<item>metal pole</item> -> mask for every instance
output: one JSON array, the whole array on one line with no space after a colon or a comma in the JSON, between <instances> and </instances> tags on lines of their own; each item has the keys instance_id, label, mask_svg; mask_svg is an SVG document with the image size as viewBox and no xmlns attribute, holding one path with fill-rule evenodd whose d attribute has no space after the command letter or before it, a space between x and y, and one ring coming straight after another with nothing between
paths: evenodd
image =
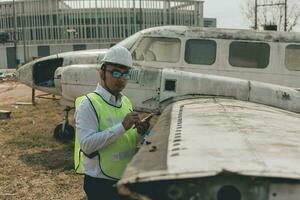
<instances>
[{"instance_id":1,"label":"metal pole","mask_svg":"<svg viewBox=\"0 0 300 200\"><path fill-rule=\"evenodd\" d=\"M287 31L287 0L285 0L285 10L284 23L284 31Z\"/></svg>"},{"instance_id":2,"label":"metal pole","mask_svg":"<svg viewBox=\"0 0 300 200\"><path fill-rule=\"evenodd\" d=\"M257 0L255 0L254 12L255 16L254 21L254 29L257 30Z\"/></svg>"},{"instance_id":3,"label":"metal pole","mask_svg":"<svg viewBox=\"0 0 300 200\"><path fill-rule=\"evenodd\" d=\"M14 44L15 54L15 58L14 62L16 69L17 67L17 56L18 58L17 53L17 39L16 35L17 29L16 19L15 4L15 0L13 0L13 17L14 31L13 36L14 34Z\"/></svg>"},{"instance_id":4,"label":"metal pole","mask_svg":"<svg viewBox=\"0 0 300 200\"><path fill-rule=\"evenodd\" d=\"M24 25L25 27L25 14L22 18L22 28L23 42L23 50L24 58L24 62L25 64L27 60L26 49L25 34ZM22 2L22 12L24 13L25 11L24 6L24 2Z\"/></svg>"},{"instance_id":5,"label":"metal pole","mask_svg":"<svg viewBox=\"0 0 300 200\"><path fill-rule=\"evenodd\" d=\"M140 30L142 30L143 26L142 28L143 23L142 10L142 1L140 0Z\"/></svg>"}]
</instances>

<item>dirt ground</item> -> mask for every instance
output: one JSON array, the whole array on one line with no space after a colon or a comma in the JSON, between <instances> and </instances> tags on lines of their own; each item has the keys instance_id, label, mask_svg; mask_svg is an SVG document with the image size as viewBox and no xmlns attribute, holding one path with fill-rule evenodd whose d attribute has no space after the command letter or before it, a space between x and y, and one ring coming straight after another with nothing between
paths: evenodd
<instances>
[{"instance_id":1,"label":"dirt ground","mask_svg":"<svg viewBox=\"0 0 300 200\"><path fill-rule=\"evenodd\" d=\"M0 160L0 199L42 199L81 199L86 199L82 187L83 177L76 174L73 169L73 143L62 143L55 140L52 136L54 127L63 120L63 107L59 105L59 102L49 99L36 99L36 105L17 105L16 102L31 102L31 88L14 81L0 81L0 110L7 110L11 111L11 119L0 120ZM70 113L70 120L73 124L73 113Z\"/></svg>"}]
</instances>

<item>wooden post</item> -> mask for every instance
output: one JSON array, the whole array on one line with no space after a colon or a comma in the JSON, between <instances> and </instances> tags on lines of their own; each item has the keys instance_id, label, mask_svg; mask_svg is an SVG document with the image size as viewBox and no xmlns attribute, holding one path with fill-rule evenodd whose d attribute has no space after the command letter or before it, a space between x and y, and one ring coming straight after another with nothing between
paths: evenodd
<instances>
[{"instance_id":1,"label":"wooden post","mask_svg":"<svg viewBox=\"0 0 300 200\"><path fill-rule=\"evenodd\" d=\"M36 89L32 88L32 105L35 105L35 90Z\"/></svg>"}]
</instances>

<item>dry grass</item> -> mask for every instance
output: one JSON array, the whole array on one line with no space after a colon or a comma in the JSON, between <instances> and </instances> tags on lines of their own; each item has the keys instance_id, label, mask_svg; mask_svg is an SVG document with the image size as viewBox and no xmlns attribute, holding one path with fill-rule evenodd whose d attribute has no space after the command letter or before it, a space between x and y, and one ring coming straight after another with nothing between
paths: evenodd
<instances>
[{"instance_id":1,"label":"dry grass","mask_svg":"<svg viewBox=\"0 0 300 200\"><path fill-rule=\"evenodd\" d=\"M56 125L62 121L63 117L63 107L59 105L58 101L38 99L36 106L28 105L13 105L14 102L21 101L30 101L31 95L31 89L19 83L11 82L4 82L0 84L0 109L9 110L12 112L11 119L5 120L0 120L0 156L1 160L0 165L0 199L15 200L31 199L44 200L54 199L79 200L85 199L85 195L82 188L83 182L83 177L76 174L73 169L73 143L64 143L56 141L53 137L53 131ZM73 125L73 112L69 113L69 122ZM151 128L157 119L156 115L151 121ZM141 117L147 116L144 112Z\"/></svg>"},{"instance_id":2,"label":"dry grass","mask_svg":"<svg viewBox=\"0 0 300 200\"><path fill-rule=\"evenodd\" d=\"M84 199L84 194L82 188L82 176L76 175L73 169L73 143L62 143L55 140L52 136L55 125L62 121L63 115L63 108L55 101L38 99L36 106L27 105L25 106L5 105L0 108L12 111L12 115L11 119L5 120L0 120L0 146L1 150L0 175L0 199L79 199ZM71 112L70 116L71 122L73 117Z\"/></svg>"}]
</instances>

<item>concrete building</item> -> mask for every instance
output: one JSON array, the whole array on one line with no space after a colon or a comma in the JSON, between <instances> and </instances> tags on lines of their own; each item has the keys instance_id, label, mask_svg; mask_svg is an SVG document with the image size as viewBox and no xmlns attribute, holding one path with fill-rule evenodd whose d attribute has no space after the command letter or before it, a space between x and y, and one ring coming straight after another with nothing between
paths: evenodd
<instances>
[{"instance_id":1,"label":"concrete building","mask_svg":"<svg viewBox=\"0 0 300 200\"><path fill-rule=\"evenodd\" d=\"M200 26L204 26L203 11L203 1L197 0L13 0L11 1L0 1L0 32L5 32L10 34L11 43L0 44L0 55L2 59L0 61L0 68L15 68L18 62L22 63L30 60L34 57L38 57L45 56L61 52L100 48L106 48L142 29L162 25L177 25Z\"/></svg>"}]
</instances>

